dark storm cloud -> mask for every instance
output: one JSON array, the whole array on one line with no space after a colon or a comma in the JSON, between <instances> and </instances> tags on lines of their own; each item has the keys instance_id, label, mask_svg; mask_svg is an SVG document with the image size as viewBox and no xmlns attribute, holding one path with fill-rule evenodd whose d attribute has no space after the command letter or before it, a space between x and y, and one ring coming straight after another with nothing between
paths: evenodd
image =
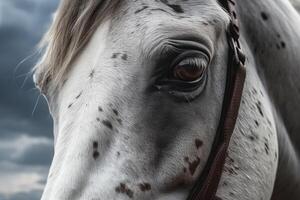
<instances>
[{"instance_id":1,"label":"dark storm cloud","mask_svg":"<svg viewBox=\"0 0 300 200\"><path fill-rule=\"evenodd\" d=\"M57 1L50 0L46 1L30 0L9 0L11 1L1 2L3 19L0 23L0 112L0 137L13 137L19 134L19 130L31 135L39 135L43 134L48 137L52 137L51 132L51 120L48 113L46 103L41 98L39 105L32 116L39 93L34 88L30 72L24 86L23 83L27 76L26 75L31 69L37 59L37 56L30 58L17 68L16 67L23 59L33 54L36 46L47 26L51 18L51 14L57 5ZM22 123L20 126L16 125L21 119Z\"/></svg>"},{"instance_id":2,"label":"dark storm cloud","mask_svg":"<svg viewBox=\"0 0 300 200\"><path fill-rule=\"evenodd\" d=\"M34 87L31 74L29 72L37 61L38 55L31 56L35 51L37 44L48 27L51 20L51 15L57 6L59 0L9 0L5 1L0 1L0 99L0 183L4 188L0 188L0 200L36 200L40 199L47 172L53 155L52 126L52 121L48 111L46 103L41 97L38 105L36 109L35 108L39 93ZM32 181L27 184L25 188L19 184L20 180L25 176ZM26 61L18 65L23 59L28 57ZM27 76L28 78L24 85L22 84Z\"/></svg>"}]
</instances>

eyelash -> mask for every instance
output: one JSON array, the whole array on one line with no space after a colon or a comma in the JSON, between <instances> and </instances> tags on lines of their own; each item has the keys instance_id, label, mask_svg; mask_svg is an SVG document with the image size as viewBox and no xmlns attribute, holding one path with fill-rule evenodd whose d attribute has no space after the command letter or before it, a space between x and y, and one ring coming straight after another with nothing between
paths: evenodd
<instances>
[{"instance_id":1,"label":"eyelash","mask_svg":"<svg viewBox=\"0 0 300 200\"><path fill-rule=\"evenodd\" d=\"M157 79L156 84L156 88L161 91L165 91L174 96L178 97L183 96L186 98L186 95L192 95L194 99L194 97L201 93L205 85L206 81L207 69L210 62L209 55L202 51L190 50L191 51L186 51L176 56L171 57L175 61L169 62L167 69L164 71L160 71L160 75ZM199 79L192 81L188 81L176 79L173 74L174 72L174 68L184 61L200 64L202 65L205 61L205 68ZM169 56L167 60L171 60Z\"/></svg>"}]
</instances>

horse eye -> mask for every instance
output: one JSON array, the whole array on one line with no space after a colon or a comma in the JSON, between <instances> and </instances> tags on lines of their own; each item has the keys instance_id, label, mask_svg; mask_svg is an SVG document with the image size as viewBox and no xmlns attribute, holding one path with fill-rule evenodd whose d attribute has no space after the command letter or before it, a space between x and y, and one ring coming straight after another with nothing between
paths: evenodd
<instances>
[{"instance_id":1,"label":"horse eye","mask_svg":"<svg viewBox=\"0 0 300 200\"><path fill-rule=\"evenodd\" d=\"M206 60L202 58L189 58L187 59L186 59L177 64L173 69L173 74L174 78L179 80L184 81L190 82L195 81L201 79L206 69L208 64Z\"/></svg>"}]
</instances>

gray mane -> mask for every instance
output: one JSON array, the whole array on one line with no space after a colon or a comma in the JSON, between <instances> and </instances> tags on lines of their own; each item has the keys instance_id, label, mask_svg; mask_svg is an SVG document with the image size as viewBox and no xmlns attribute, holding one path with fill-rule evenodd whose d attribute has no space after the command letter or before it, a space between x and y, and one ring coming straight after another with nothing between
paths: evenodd
<instances>
[{"instance_id":1,"label":"gray mane","mask_svg":"<svg viewBox=\"0 0 300 200\"><path fill-rule=\"evenodd\" d=\"M111 16L120 1L118 0L62 0L54 17L54 20L49 30L41 42L40 47L41 49L45 49L45 53L39 63L35 66L35 70L39 77L36 81L39 87L43 88L48 81L52 80L54 88L59 84L64 74L68 71L68 67L75 57L90 39L99 24Z\"/></svg>"}]
</instances>

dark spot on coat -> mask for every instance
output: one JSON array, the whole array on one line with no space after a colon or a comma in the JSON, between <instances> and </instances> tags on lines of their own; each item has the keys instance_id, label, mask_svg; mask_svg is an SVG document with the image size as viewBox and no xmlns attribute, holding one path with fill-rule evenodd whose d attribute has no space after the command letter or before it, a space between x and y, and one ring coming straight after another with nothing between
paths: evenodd
<instances>
[{"instance_id":1,"label":"dark spot on coat","mask_svg":"<svg viewBox=\"0 0 300 200\"><path fill-rule=\"evenodd\" d=\"M99 122L100 122L100 118L98 117L95 119Z\"/></svg>"},{"instance_id":2,"label":"dark spot on coat","mask_svg":"<svg viewBox=\"0 0 300 200\"><path fill-rule=\"evenodd\" d=\"M253 141L255 140L255 137L252 135L250 135L249 138L252 142Z\"/></svg>"},{"instance_id":3,"label":"dark spot on coat","mask_svg":"<svg viewBox=\"0 0 300 200\"><path fill-rule=\"evenodd\" d=\"M285 48L286 46L285 42L281 41L281 43L280 43L282 48Z\"/></svg>"},{"instance_id":4,"label":"dark spot on coat","mask_svg":"<svg viewBox=\"0 0 300 200\"><path fill-rule=\"evenodd\" d=\"M122 124L122 120L121 119L117 119L118 122L121 126Z\"/></svg>"},{"instance_id":5,"label":"dark spot on coat","mask_svg":"<svg viewBox=\"0 0 300 200\"><path fill-rule=\"evenodd\" d=\"M277 38L280 38L282 36L278 33L276 34Z\"/></svg>"},{"instance_id":6,"label":"dark spot on coat","mask_svg":"<svg viewBox=\"0 0 300 200\"><path fill-rule=\"evenodd\" d=\"M127 54L123 54L121 58L124 60L127 60L128 58Z\"/></svg>"},{"instance_id":7,"label":"dark spot on coat","mask_svg":"<svg viewBox=\"0 0 300 200\"><path fill-rule=\"evenodd\" d=\"M276 47L279 51L280 47L281 49L280 44L276 44Z\"/></svg>"},{"instance_id":8,"label":"dark spot on coat","mask_svg":"<svg viewBox=\"0 0 300 200\"><path fill-rule=\"evenodd\" d=\"M213 23L216 24L218 23L218 20L217 19L213 19Z\"/></svg>"},{"instance_id":9,"label":"dark spot on coat","mask_svg":"<svg viewBox=\"0 0 300 200\"><path fill-rule=\"evenodd\" d=\"M118 112L116 109L113 109L113 110L114 113L117 117L119 113Z\"/></svg>"},{"instance_id":10,"label":"dark spot on coat","mask_svg":"<svg viewBox=\"0 0 300 200\"><path fill-rule=\"evenodd\" d=\"M230 164L233 164L234 163L234 159L232 158L231 158L228 154L227 159Z\"/></svg>"},{"instance_id":11,"label":"dark spot on coat","mask_svg":"<svg viewBox=\"0 0 300 200\"><path fill-rule=\"evenodd\" d=\"M99 106L98 105L98 110L99 112L103 112L103 109Z\"/></svg>"},{"instance_id":12,"label":"dark spot on coat","mask_svg":"<svg viewBox=\"0 0 300 200\"><path fill-rule=\"evenodd\" d=\"M79 99L82 94L82 90L75 98L75 99Z\"/></svg>"},{"instance_id":13,"label":"dark spot on coat","mask_svg":"<svg viewBox=\"0 0 300 200\"><path fill-rule=\"evenodd\" d=\"M100 155L98 151L94 151L93 154L93 158L96 160L99 156Z\"/></svg>"},{"instance_id":14,"label":"dark spot on coat","mask_svg":"<svg viewBox=\"0 0 300 200\"><path fill-rule=\"evenodd\" d=\"M222 185L227 186L228 184L225 180L222 184Z\"/></svg>"},{"instance_id":15,"label":"dark spot on coat","mask_svg":"<svg viewBox=\"0 0 300 200\"><path fill-rule=\"evenodd\" d=\"M148 183L143 183L139 184L139 187L142 192L148 191L151 190L151 185Z\"/></svg>"},{"instance_id":16,"label":"dark spot on coat","mask_svg":"<svg viewBox=\"0 0 300 200\"><path fill-rule=\"evenodd\" d=\"M120 55L120 53L113 53L111 58L115 59L116 57L117 59L118 55Z\"/></svg>"},{"instance_id":17,"label":"dark spot on coat","mask_svg":"<svg viewBox=\"0 0 300 200\"><path fill-rule=\"evenodd\" d=\"M254 120L257 127L259 126L259 122L256 120Z\"/></svg>"},{"instance_id":18,"label":"dark spot on coat","mask_svg":"<svg viewBox=\"0 0 300 200\"><path fill-rule=\"evenodd\" d=\"M203 143L200 139L196 139L195 142L196 147L198 150L201 146L202 148Z\"/></svg>"},{"instance_id":19,"label":"dark spot on coat","mask_svg":"<svg viewBox=\"0 0 300 200\"><path fill-rule=\"evenodd\" d=\"M126 184L122 183L121 182L119 186L115 188L115 191L118 193L126 194L129 198L133 198L133 191L126 186Z\"/></svg>"},{"instance_id":20,"label":"dark spot on coat","mask_svg":"<svg viewBox=\"0 0 300 200\"><path fill-rule=\"evenodd\" d=\"M89 79L90 77L92 79L94 76L95 72L94 68L90 73L89 75Z\"/></svg>"},{"instance_id":21,"label":"dark spot on coat","mask_svg":"<svg viewBox=\"0 0 300 200\"><path fill-rule=\"evenodd\" d=\"M68 109L72 107L73 105L73 103L72 103L68 105Z\"/></svg>"},{"instance_id":22,"label":"dark spot on coat","mask_svg":"<svg viewBox=\"0 0 300 200\"><path fill-rule=\"evenodd\" d=\"M265 149L265 151L268 156L269 153L269 146L267 142L264 143Z\"/></svg>"},{"instance_id":23,"label":"dark spot on coat","mask_svg":"<svg viewBox=\"0 0 300 200\"><path fill-rule=\"evenodd\" d=\"M189 168L191 175L195 175L194 174L197 168L200 163L200 158L196 157L198 158L189 164Z\"/></svg>"},{"instance_id":24,"label":"dark spot on coat","mask_svg":"<svg viewBox=\"0 0 300 200\"><path fill-rule=\"evenodd\" d=\"M103 120L102 123L104 125L108 128L112 130L113 128L113 126L111 122L107 120Z\"/></svg>"},{"instance_id":25,"label":"dark spot on coat","mask_svg":"<svg viewBox=\"0 0 300 200\"><path fill-rule=\"evenodd\" d=\"M189 157L185 157L184 160L185 162L189 162Z\"/></svg>"},{"instance_id":26,"label":"dark spot on coat","mask_svg":"<svg viewBox=\"0 0 300 200\"><path fill-rule=\"evenodd\" d=\"M93 148L96 149L98 148L98 142L94 141L93 144Z\"/></svg>"},{"instance_id":27,"label":"dark spot on coat","mask_svg":"<svg viewBox=\"0 0 300 200\"><path fill-rule=\"evenodd\" d=\"M135 11L134 13L137 14L148 8L150 6L143 6L142 8Z\"/></svg>"},{"instance_id":28,"label":"dark spot on coat","mask_svg":"<svg viewBox=\"0 0 300 200\"><path fill-rule=\"evenodd\" d=\"M197 156L196 160L192 161L190 161L188 157L186 157L184 158L185 162L187 162L189 166L188 168L190 172L191 175L194 175L195 172L200 163L200 158L198 157Z\"/></svg>"},{"instance_id":29,"label":"dark spot on coat","mask_svg":"<svg viewBox=\"0 0 300 200\"><path fill-rule=\"evenodd\" d=\"M265 12L261 12L261 16L263 20L268 20L268 16Z\"/></svg>"},{"instance_id":30,"label":"dark spot on coat","mask_svg":"<svg viewBox=\"0 0 300 200\"><path fill-rule=\"evenodd\" d=\"M262 117L264 117L264 115L261 107L261 103L259 102L257 102L256 105L257 108Z\"/></svg>"}]
</instances>

